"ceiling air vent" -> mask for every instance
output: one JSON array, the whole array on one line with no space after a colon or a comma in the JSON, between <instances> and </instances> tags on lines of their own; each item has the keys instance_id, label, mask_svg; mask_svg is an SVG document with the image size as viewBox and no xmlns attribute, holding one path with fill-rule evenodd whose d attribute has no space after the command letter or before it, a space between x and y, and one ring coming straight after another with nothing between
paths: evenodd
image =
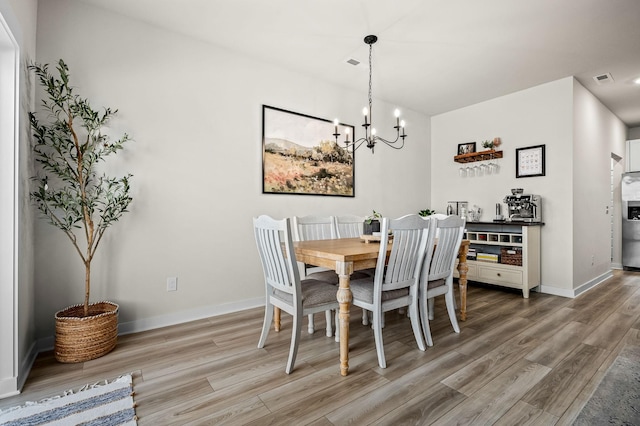
<instances>
[{"instance_id":1,"label":"ceiling air vent","mask_svg":"<svg viewBox=\"0 0 640 426\"><path fill-rule=\"evenodd\" d=\"M350 60L349 58L346 62L352 65L356 66L360 64L361 63L357 60L352 58Z\"/></svg>"},{"instance_id":2,"label":"ceiling air vent","mask_svg":"<svg viewBox=\"0 0 640 426\"><path fill-rule=\"evenodd\" d=\"M598 75L593 77L594 81L599 85L611 83L614 81L613 78L610 73L606 73L604 74Z\"/></svg>"}]
</instances>

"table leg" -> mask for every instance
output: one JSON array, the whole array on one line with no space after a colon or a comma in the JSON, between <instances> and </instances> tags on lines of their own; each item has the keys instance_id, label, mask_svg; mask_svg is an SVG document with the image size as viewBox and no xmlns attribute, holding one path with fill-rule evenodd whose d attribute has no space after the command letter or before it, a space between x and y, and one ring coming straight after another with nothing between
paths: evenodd
<instances>
[{"instance_id":1,"label":"table leg","mask_svg":"<svg viewBox=\"0 0 640 426\"><path fill-rule=\"evenodd\" d=\"M461 321L466 321L467 309L466 311L467 297L467 278L468 266L466 262L469 244L465 242L463 242L460 247L458 258L459 262L457 267L459 274L459 285L461 301L460 312L460 317Z\"/></svg>"},{"instance_id":2,"label":"table leg","mask_svg":"<svg viewBox=\"0 0 640 426\"><path fill-rule=\"evenodd\" d=\"M336 271L339 276L339 288L337 294L337 299L340 305L339 317L340 325L340 371L342 376L346 376L348 372L349 342L349 332L350 310L352 299L352 293L350 289L350 276L353 271L353 264L350 262L337 262L336 267Z\"/></svg>"},{"instance_id":3,"label":"table leg","mask_svg":"<svg viewBox=\"0 0 640 426\"><path fill-rule=\"evenodd\" d=\"M279 333L281 326L281 312L280 308L274 306L274 330Z\"/></svg>"}]
</instances>

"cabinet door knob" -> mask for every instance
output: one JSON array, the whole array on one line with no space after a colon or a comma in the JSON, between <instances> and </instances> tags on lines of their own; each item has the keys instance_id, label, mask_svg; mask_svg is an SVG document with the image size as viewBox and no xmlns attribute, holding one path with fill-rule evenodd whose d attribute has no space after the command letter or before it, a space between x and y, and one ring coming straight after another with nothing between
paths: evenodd
<instances>
[{"instance_id":1,"label":"cabinet door knob","mask_svg":"<svg viewBox=\"0 0 640 426\"><path fill-rule=\"evenodd\" d=\"M501 274L499 273L497 273L497 276L501 276Z\"/></svg>"}]
</instances>

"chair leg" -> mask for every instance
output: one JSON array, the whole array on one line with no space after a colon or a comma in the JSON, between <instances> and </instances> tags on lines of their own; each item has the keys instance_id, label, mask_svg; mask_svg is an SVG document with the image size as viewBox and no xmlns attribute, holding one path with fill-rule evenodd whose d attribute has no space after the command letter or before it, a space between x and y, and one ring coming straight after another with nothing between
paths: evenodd
<instances>
[{"instance_id":1,"label":"chair leg","mask_svg":"<svg viewBox=\"0 0 640 426\"><path fill-rule=\"evenodd\" d=\"M289 375L293 369L297 355L298 343L301 332L302 324L302 315L298 314L293 316L292 335L289 356L285 372Z\"/></svg>"},{"instance_id":2,"label":"chair leg","mask_svg":"<svg viewBox=\"0 0 640 426\"><path fill-rule=\"evenodd\" d=\"M382 333L382 320L383 314L380 309L373 312L373 325L376 348L379 364L380 368L386 368L386 361L384 351Z\"/></svg>"},{"instance_id":3,"label":"chair leg","mask_svg":"<svg viewBox=\"0 0 640 426\"><path fill-rule=\"evenodd\" d=\"M313 314L309 314L308 317L308 333L310 334L314 334L314 318Z\"/></svg>"},{"instance_id":4,"label":"chair leg","mask_svg":"<svg viewBox=\"0 0 640 426\"><path fill-rule=\"evenodd\" d=\"M434 298L430 298L429 300L428 298L428 312L429 314L428 319L430 320L434 320L434 311L435 303Z\"/></svg>"},{"instance_id":5,"label":"chair leg","mask_svg":"<svg viewBox=\"0 0 640 426\"><path fill-rule=\"evenodd\" d=\"M422 331L420 323L418 308L418 303L415 302L410 305L409 309L410 315L410 319L415 338L418 346L421 351L425 351L426 349Z\"/></svg>"},{"instance_id":6,"label":"chair leg","mask_svg":"<svg viewBox=\"0 0 640 426\"><path fill-rule=\"evenodd\" d=\"M267 301L265 308L265 313L263 327L260 339L259 338L258 348L263 348L266 341L273 318L274 308L272 304Z\"/></svg>"},{"instance_id":7,"label":"chair leg","mask_svg":"<svg viewBox=\"0 0 640 426\"><path fill-rule=\"evenodd\" d=\"M425 294L421 290L420 294L419 303L420 318L422 326L422 330L426 341L426 346L433 346L433 342L430 330L429 321L429 313L428 306L429 304Z\"/></svg>"},{"instance_id":8,"label":"chair leg","mask_svg":"<svg viewBox=\"0 0 640 426\"><path fill-rule=\"evenodd\" d=\"M445 294L445 299L448 312L451 323L455 332L460 334L460 329L457 320L455 309L455 302L453 293L450 291Z\"/></svg>"},{"instance_id":9,"label":"chair leg","mask_svg":"<svg viewBox=\"0 0 640 426\"><path fill-rule=\"evenodd\" d=\"M325 310L326 328L326 335L327 337L331 337L333 336L332 323L332 312L331 310L327 310L326 312Z\"/></svg>"},{"instance_id":10,"label":"chair leg","mask_svg":"<svg viewBox=\"0 0 640 426\"><path fill-rule=\"evenodd\" d=\"M362 308L362 324L366 326L367 325L369 325L369 321L368 312L366 309Z\"/></svg>"}]
</instances>

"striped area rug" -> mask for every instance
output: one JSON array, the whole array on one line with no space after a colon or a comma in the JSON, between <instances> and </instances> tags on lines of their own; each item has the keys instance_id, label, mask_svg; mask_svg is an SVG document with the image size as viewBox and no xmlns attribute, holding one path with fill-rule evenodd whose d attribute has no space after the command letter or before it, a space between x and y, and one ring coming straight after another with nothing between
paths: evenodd
<instances>
[{"instance_id":1,"label":"striped area rug","mask_svg":"<svg viewBox=\"0 0 640 426\"><path fill-rule=\"evenodd\" d=\"M76 392L68 391L63 395L36 402L29 402L20 406L0 410L0 425L4 426L33 425L81 425L94 426L137 425L133 398L132 381L131 375L126 375L110 382L106 382L85 386Z\"/></svg>"}]
</instances>

